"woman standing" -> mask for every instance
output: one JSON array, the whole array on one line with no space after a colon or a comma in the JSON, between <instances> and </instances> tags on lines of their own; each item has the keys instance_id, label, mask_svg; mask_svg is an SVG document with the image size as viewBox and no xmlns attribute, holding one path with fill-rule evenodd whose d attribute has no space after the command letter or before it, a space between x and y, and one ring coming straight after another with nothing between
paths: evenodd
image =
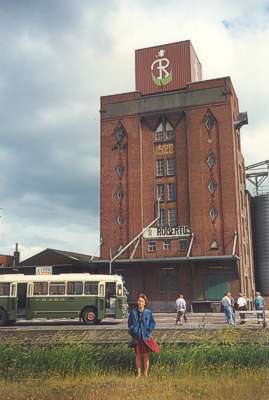
<instances>
[{"instance_id":1,"label":"woman standing","mask_svg":"<svg viewBox=\"0 0 269 400\"><path fill-rule=\"evenodd\" d=\"M143 357L144 375L147 378L149 367L149 352L155 351L148 347L145 343L150 337L152 332L156 325L152 312L147 308L148 300L146 294L139 294L137 302L137 307L130 312L128 320L128 333L131 335L135 342L135 357L137 373L138 379L141 375L141 360Z\"/></svg>"}]
</instances>

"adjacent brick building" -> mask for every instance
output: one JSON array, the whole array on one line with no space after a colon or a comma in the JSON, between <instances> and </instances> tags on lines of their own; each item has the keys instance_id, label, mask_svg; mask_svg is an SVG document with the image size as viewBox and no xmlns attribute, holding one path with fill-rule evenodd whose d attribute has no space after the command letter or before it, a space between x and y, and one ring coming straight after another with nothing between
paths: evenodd
<instances>
[{"instance_id":1,"label":"adjacent brick building","mask_svg":"<svg viewBox=\"0 0 269 400\"><path fill-rule=\"evenodd\" d=\"M240 129L247 121L247 114L239 112L238 101L230 77L202 81L202 68L189 40L136 51L136 92L101 97L101 234L102 238L101 261L109 261L153 220L160 217L141 237L112 263L112 270L124 275L129 291L130 301L134 301L138 293L142 291L149 295L152 307L156 309L170 309L179 292L183 292L189 303L198 308L201 304L212 307L229 289L235 297L242 290L251 300L254 290L253 263L248 194L245 189L244 162L240 146Z\"/></svg>"}]
</instances>

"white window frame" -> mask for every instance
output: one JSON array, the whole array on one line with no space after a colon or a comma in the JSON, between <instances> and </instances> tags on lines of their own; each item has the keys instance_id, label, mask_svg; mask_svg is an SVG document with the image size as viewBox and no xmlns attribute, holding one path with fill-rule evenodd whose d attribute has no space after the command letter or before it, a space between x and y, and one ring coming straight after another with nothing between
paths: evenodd
<instances>
[{"instance_id":1,"label":"white window frame","mask_svg":"<svg viewBox=\"0 0 269 400\"><path fill-rule=\"evenodd\" d=\"M164 139L164 129L162 121L156 130L155 133L155 141L158 142L162 142Z\"/></svg>"},{"instance_id":2,"label":"white window frame","mask_svg":"<svg viewBox=\"0 0 269 400\"><path fill-rule=\"evenodd\" d=\"M148 252L156 252L156 241L151 241L153 240L147 242L147 246Z\"/></svg>"},{"instance_id":3,"label":"white window frame","mask_svg":"<svg viewBox=\"0 0 269 400\"><path fill-rule=\"evenodd\" d=\"M175 208L171 208L169 209L168 210L168 219L167 217L168 225L171 226L177 226L177 209Z\"/></svg>"},{"instance_id":4,"label":"white window frame","mask_svg":"<svg viewBox=\"0 0 269 400\"><path fill-rule=\"evenodd\" d=\"M167 186L167 201L176 201L177 196L176 193L176 183L172 182L173 183L168 183Z\"/></svg>"},{"instance_id":5,"label":"white window frame","mask_svg":"<svg viewBox=\"0 0 269 400\"><path fill-rule=\"evenodd\" d=\"M160 217L158 221L158 226L165 226L166 222L166 210L164 208L160 208Z\"/></svg>"},{"instance_id":6,"label":"white window frame","mask_svg":"<svg viewBox=\"0 0 269 400\"><path fill-rule=\"evenodd\" d=\"M164 176L164 159L157 159L156 162L156 175L157 177L161 177Z\"/></svg>"},{"instance_id":7,"label":"white window frame","mask_svg":"<svg viewBox=\"0 0 269 400\"><path fill-rule=\"evenodd\" d=\"M167 161L167 176L175 176L176 170L176 162L175 158L168 158ZM173 168L170 167L172 166L168 164L172 162Z\"/></svg>"},{"instance_id":8,"label":"white window frame","mask_svg":"<svg viewBox=\"0 0 269 400\"><path fill-rule=\"evenodd\" d=\"M163 250L167 251L171 250L171 240L169 239L167 239L163 241Z\"/></svg>"},{"instance_id":9,"label":"white window frame","mask_svg":"<svg viewBox=\"0 0 269 400\"><path fill-rule=\"evenodd\" d=\"M165 185L163 184L157 184L156 190L157 194L157 200L160 200L161 202L165 201Z\"/></svg>"}]
</instances>

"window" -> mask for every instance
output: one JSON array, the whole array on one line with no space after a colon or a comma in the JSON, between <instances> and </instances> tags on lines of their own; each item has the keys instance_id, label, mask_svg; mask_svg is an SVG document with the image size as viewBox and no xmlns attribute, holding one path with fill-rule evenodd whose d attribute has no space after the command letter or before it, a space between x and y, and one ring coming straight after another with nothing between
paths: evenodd
<instances>
[{"instance_id":1,"label":"window","mask_svg":"<svg viewBox=\"0 0 269 400\"><path fill-rule=\"evenodd\" d=\"M155 132L155 141L163 141L164 137L163 124L162 122L158 127L156 131Z\"/></svg>"},{"instance_id":2,"label":"window","mask_svg":"<svg viewBox=\"0 0 269 400\"><path fill-rule=\"evenodd\" d=\"M187 249L188 244L188 240L186 239L179 239L179 250L182 251Z\"/></svg>"},{"instance_id":3,"label":"window","mask_svg":"<svg viewBox=\"0 0 269 400\"><path fill-rule=\"evenodd\" d=\"M124 223L124 218L122 216L118 216L117 219L117 224L119 225L123 225Z\"/></svg>"},{"instance_id":4,"label":"window","mask_svg":"<svg viewBox=\"0 0 269 400\"><path fill-rule=\"evenodd\" d=\"M171 123L167 122L166 127L166 136L168 141L174 141L175 135L175 133L173 127L169 124Z\"/></svg>"},{"instance_id":5,"label":"window","mask_svg":"<svg viewBox=\"0 0 269 400\"><path fill-rule=\"evenodd\" d=\"M34 282L34 293L32 294L37 295L48 295L48 282Z\"/></svg>"},{"instance_id":6,"label":"window","mask_svg":"<svg viewBox=\"0 0 269 400\"><path fill-rule=\"evenodd\" d=\"M244 207L244 197L243 192L244 191L240 190L240 193L241 205L242 210Z\"/></svg>"},{"instance_id":7,"label":"window","mask_svg":"<svg viewBox=\"0 0 269 400\"><path fill-rule=\"evenodd\" d=\"M168 201L175 201L176 199L176 184L174 183L168 183L167 186L167 197Z\"/></svg>"},{"instance_id":8,"label":"window","mask_svg":"<svg viewBox=\"0 0 269 400\"><path fill-rule=\"evenodd\" d=\"M85 282L84 293L86 295L98 295L98 282Z\"/></svg>"},{"instance_id":9,"label":"window","mask_svg":"<svg viewBox=\"0 0 269 400\"><path fill-rule=\"evenodd\" d=\"M210 180L210 181L208 185L208 191L212 194L216 191L217 187L217 183L213 180Z\"/></svg>"},{"instance_id":10,"label":"window","mask_svg":"<svg viewBox=\"0 0 269 400\"><path fill-rule=\"evenodd\" d=\"M118 165L120 166L117 166L116 171L118 176L121 177L122 177L124 172L124 167L122 165Z\"/></svg>"},{"instance_id":11,"label":"window","mask_svg":"<svg viewBox=\"0 0 269 400\"><path fill-rule=\"evenodd\" d=\"M214 222L218 215L218 212L216 208L214 207L213 206L209 212L210 217L212 221L213 222Z\"/></svg>"},{"instance_id":12,"label":"window","mask_svg":"<svg viewBox=\"0 0 269 400\"><path fill-rule=\"evenodd\" d=\"M177 212L176 208L171 208L173 209L168 209L168 225L171 226L177 226Z\"/></svg>"},{"instance_id":13,"label":"window","mask_svg":"<svg viewBox=\"0 0 269 400\"><path fill-rule=\"evenodd\" d=\"M209 168L212 169L216 163L216 159L214 154L212 153L210 153L207 158L207 161L206 161Z\"/></svg>"},{"instance_id":14,"label":"window","mask_svg":"<svg viewBox=\"0 0 269 400\"><path fill-rule=\"evenodd\" d=\"M56 283L51 282L49 288L49 294L52 295L65 295L65 283L63 282L54 282Z\"/></svg>"},{"instance_id":15,"label":"window","mask_svg":"<svg viewBox=\"0 0 269 400\"><path fill-rule=\"evenodd\" d=\"M164 188L164 184L157 184L157 200L164 201L165 199Z\"/></svg>"},{"instance_id":16,"label":"window","mask_svg":"<svg viewBox=\"0 0 269 400\"><path fill-rule=\"evenodd\" d=\"M175 174L175 158L170 158L172 159L167 159L167 175L170 176L174 176Z\"/></svg>"},{"instance_id":17,"label":"window","mask_svg":"<svg viewBox=\"0 0 269 400\"><path fill-rule=\"evenodd\" d=\"M9 296L10 294L10 283L0 283L0 296Z\"/></svg>"},{"instance_id":18,"label":"window","mask_svg":"<svg viewBox=\"0 0 269 400\"><path fill-rule=\"evenodd\" d=\"M83 283L81 282L68 282L67 287L67 294L70 295L82 295L83 293Z\"/></svg>"},{"instance_id":19,"label":"window","mask_svg":"<svg viewBox=\"0 0 269 400\"><path fill-rule=\"evenodd\" d=\"M171 240L164 240L163 245L163 250L166 250L167 251L171 249Z\"/></svg>"},{"instance_id":20,"label":"window","mask_svg":"<svg viewBox=\"0 0 269 400\"><path fill-rule=\"evenodd\" d=\"M155 252L156 250L156 242L154 241L148 241L148 252Z\"/></svg>"},{"instance_id":21,"label":"window","mask_svg":"<svg viewBox=\"0 0 269 400\"><path fill-rule=\"evenodd\" d=\"M160 211L160 217L158 223L159 226L164 226L165 224L165 209L161 208Z\"/></svg>"},{"instance_id":22,"label":"window","mask_svg":"<svg viewBox=\"0 0 269 400\"><path fill-rule=\"evenodd\" d=\"M178 292L179 288L178 274L175 268L161 268L160 271L160 291L164 293Z\"/></svg>"},{"instance_id":23,"label":"window","mask_svg":"<svg viewBox=\"0 0 269 400\"><path fill-rule=\"evenodd\" d=\"M164 176L164 161L163 159L160 159L156 160L156 174L158 177L163 176Z\"/></svg>"},{"instance_id":24,"label":"window","mask_svg":"<svg viewBox=\"0 0 269 400\"><path fill-rule=\"evenodd\" d=\"M119 201L121 201L123 199L124 195L123 191L119 190L116 195Z\"/></svg>"}]
</instances>

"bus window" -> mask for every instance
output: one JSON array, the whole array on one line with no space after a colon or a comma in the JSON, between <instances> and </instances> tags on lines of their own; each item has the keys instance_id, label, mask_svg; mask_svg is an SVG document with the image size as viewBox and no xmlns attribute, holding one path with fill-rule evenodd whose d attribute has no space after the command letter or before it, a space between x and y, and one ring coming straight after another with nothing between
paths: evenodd
<instances>
[{"instance_id":1,"label":"bus window","mask_svg":"<svg viewBox=\"0 0 269 400\"><path fill-rule=\"evenodd\" d=\"M12 283L11 286L10 296L12 297L16 297L17 295L16 290L17 286L16 283Z\"/></svg>"},{"instance_id":2,"label":"bus window","mask_svg":"<svg viewBox=\"0 0 269 400\"><path fill-rule=\"evenodd\" d=\"M49 295L65 295L65 283L63 282L50 282L49 291Z\"/></svg>"},{"instance_id":3,"label":"bus window","mask_svg":"<svg viewBox=\"0 0 269 400\"><path fill-rule=\"evenodd\" d=\"M100 297L104 297L105 296L105 292L104 285L102 282L100 285L100 295L99 293Z\"/></svg>"},{"instance_id":4,"label":"bus window","mask_svg":"<svg viewBox=\"0 0 269 400\"><path fill-rule=\"evenodd\" d=\"M48 282L34 282L34 295L48 295Z\"/></svg>"},{"instance_id":5,"label":"bus window","mask_svg":"<svg viewBox=\"0 0 269 400\"><path fill-rule=\"evenodd\" d=\"M84 293L86 295L98 295L98 282L85 282Z\"/></svg>"},{"instance_id":6,"label":"bus window","mask_svg":"<svg viewBox=\"0 0 269 400\"><path fill-rule=\"evenodd\" d=\"M83 291L83 283L81 282L68 282L67 285L67 295L82 295Z\"/></svg>"},{"instance_id":7,"label":"bus window","mask_svg":"<svg viewBox=\"0 0 269 400\"><path fill-rule=\"evenodd\" d=\"M122 296L123 295L123 291L122 286L123 285L119 284L117 286L117 296Z\"/></svg>"},{"instance_id":8,"label":"bus window","mask_svg":"<svg viewBox=\"0 0 269 400\"><path fill-rule=\"evenodd\" d=\"M0 296L9 296L10 294L10 283L0 283Z\"/></svg>"}]
</instances>

